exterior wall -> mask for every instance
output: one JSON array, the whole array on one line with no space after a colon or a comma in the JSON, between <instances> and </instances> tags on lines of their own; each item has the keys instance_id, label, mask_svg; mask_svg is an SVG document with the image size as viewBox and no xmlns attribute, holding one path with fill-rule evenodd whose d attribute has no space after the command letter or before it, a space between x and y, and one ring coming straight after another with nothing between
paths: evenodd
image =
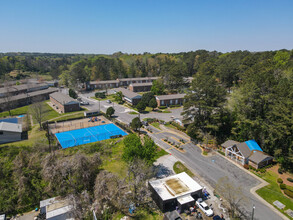
<instances>
[{"instance_id":1,"label":"exterior wall","mask_svg":"<svg viewBox=\"0 0 293 220\"><path fill-rule=\"evenodd\" d=\"M50 100L54 106L58 107L58 111L59 109L62 113L73 112L71 111L76 111L80 110L80 108L79 103L76 103L68 105L64 105L55 100L54 98L50 97Z\"/></svg>"},{"instance_id":2,"label":"exterior wall","mask_svg":"<svg viewBox=\"0 0 293 220\"><path fill-rule=\"evenodd\" d=\"M248 166L249 165L257 169L259 169L272 163L273 161L273 159L271 159L262 161L258 164L257 164L251 161L248 162Z\"/></svg>"},{"instance_id":3,"label":"exterior wall","mask_svg":"<svg viewBox=\"0 0 293 220\"><path fill-rule=\"evenodd\" d=\"M79 103L75 103L75 104L64 105L64 113L69 112L77 111L80 110L80 106Z\"/></svg>"},{"instance_id":4,"label":"exterior wall","mask_svg":"<svg viewBox=\"0 0 293 220\"><path fill-rule=\"evenodd\" d=\"M152 86L136 86L131 85L129 86L129 90L130 90L134 92L145 92L150 91Z\"/></svg>"},{"instance_id":5,"label":"exterior wall","mask_svg":"<svg viewBox=\"0 0 293 220\"><path fill-rule=\"evenodd\" d=\"M158 108L159 106L163 106L178 105L183 105L183 100L185 99L179 98L181 99L177 99L161 100L157 100Z\"/></svg>"},{"instance_id":6,"label":"exterior wall","mask_svg":"<svg viewBox=\"0 0 293 220\"><path fill-rule=\"evenodd\" d=\"M4 131L1 132L0 130L0 144L11 142L20 141L21 139L21 132L16 132ZM3 132L3 135L2 133Z\"/></svg>"}]
</instances>

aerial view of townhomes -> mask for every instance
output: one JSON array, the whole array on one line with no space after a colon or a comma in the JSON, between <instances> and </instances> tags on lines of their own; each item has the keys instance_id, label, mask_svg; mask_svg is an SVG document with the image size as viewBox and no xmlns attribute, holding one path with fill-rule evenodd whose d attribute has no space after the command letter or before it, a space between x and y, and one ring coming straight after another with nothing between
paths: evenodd
<instances>
[{"instance_id":1,"label":"aerial view of townhomes","mask_svg":"<svg viewBox=\"0 0 293 220\"><path fill-rule=\"evenodd\" d=\"M48 1L28 0L0 1L0 22L1 26L0 43L0 220L246 220L293 220L293 0L287 0L143 0L52 0Z\"/></svg>"}]
</instances>

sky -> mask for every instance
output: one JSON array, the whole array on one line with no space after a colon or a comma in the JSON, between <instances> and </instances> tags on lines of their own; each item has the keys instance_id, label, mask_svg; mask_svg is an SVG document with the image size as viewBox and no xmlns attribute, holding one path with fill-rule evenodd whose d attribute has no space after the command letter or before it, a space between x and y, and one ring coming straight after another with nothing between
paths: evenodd
<instances>
[{"instance_id":1,"label":"sky","mask_svg":"<svg viewBox=\"0 0 293 220\"><path fill-rule=\"evenodd\" d=\"M0 0L0 52L33 52L111 54L120 51L124 53L141 53L148 52L152 53L165 52L169 53L193 51L201 49L214 50L225 52L239 50L260 51L286 49L293 49L293 0L102 0Z\"/></svg>"}]
</instances>

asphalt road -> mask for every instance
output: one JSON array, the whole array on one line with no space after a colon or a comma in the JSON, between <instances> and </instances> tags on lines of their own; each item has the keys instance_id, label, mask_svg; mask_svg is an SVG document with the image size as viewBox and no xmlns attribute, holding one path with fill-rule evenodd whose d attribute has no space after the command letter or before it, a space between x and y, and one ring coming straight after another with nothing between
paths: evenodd
<instances>
[{"instance_id":1,"label":"asphalt road","mask_svg":"<svg viewBox=\"0 0 293 220\"><path fill-rule=\"evenodd\" d=\"M123 122L128 124L131 123L132 119L139 116L136 114L130 114L128 113L135 110L133 110L128 108L122 105L120 105L116 103L112 103L110 104L106 102L106 100L100 102L96 100L89 98L94 96L94 92L90 92L90 93L79 94L80 97L84 100L88 101L90 105L84 106L87 108L91 110L99 110L99 109L104 112L106 112L107 108L111 106L115 109L115 113L114 116L116 116L118 120L120 120ZM182 119L181 112L182 112L182 108L171 109L171 113L158 113L152 112L145 114L141 113L140 116L141 120L145 118L156 118L160 120L163 120L167 122L172 120L172 118L178 118Z\"/></svg>"},{"instance_id":2,"label":"asphalt road","mask_svg":"<svg viewBox=\"0 0 293 220\"><path fill-rule=\"evenodd\" d=\"M191 143L185 144L183 147L186 152L182 153L175 149L170 149L170 146L162 141L160 140L167 136L174 135L170 133L166 134L163 132L155 134L155 133L149 135L155 140L158 145L166 149L174 156L178 159L182 161L196 173L214 188L219 178L226 176L232 181L235 186L240 186L244 194L247 198L247 200L242 208L247 214L251 219L251 214L253 205L255 205L254 219L265 220L277 220L282 218L278 215L268 207L256 198L250 191L251 188L261 183L258 180L230 162L221 156L222 155L215 154L212 156L206 157L201 154L201 149L195 145Z\"/></svg>"},{"instance_id":3,"label":"asphalt road","mask_svg":"<svg viewBox=\"0 0 293 220\"><path fill-rule=\"evenodd\" d=\"M170 149L170 146L161 140L167 137L175 137L180 140L180 137L174 134L160 131L160 132L149 134L159 146L169 151L175 157L183 162L197 174L214 188L219 178L226 176L233 182L235 186L240 186L247 199L242 208L251 218L252 207L255 205L254 219L263 220L277 220L282 218L278 215L254 196L250 191L251 188L260 184L259 180L248 174L246 172L224 158L220 155L216 154L212 156L206 157L201 154L201 150L195 145L191 143L185 144L183 147L186 152L182 153L175 149ZM116 104L109 104L105 101L97 101L89 98L95 94L94 93L86 94L79 95L90 103L90 105L85 106L91 110L96 110L100 109L105 112L106 112L107 107L114 106L116 118L126 123L130 123L132 119L138 116L129 114L132 110L124 106ZM172 120L171 116L180 118L181 116L182 108L178 109L173 109L171 113L156 113L142 114L140 115L141 119L148 117L149 118L157 118L166 121Z\"/></svg>"}]
</instances>

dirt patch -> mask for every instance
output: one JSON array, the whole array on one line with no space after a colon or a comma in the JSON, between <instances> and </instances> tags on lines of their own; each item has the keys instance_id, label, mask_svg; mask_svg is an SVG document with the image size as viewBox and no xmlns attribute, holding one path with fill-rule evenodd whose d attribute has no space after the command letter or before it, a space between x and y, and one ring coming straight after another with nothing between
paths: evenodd
<instances>
[{"instance_id":1,"label":"dirt patch","mask_svg":"<svg viewBox=\"0 0 293 220\"><path fill-rule=\"evenodd\" d=\"M281 178L282 179L284 184L288 185L293 187L293 183L288 181L287 178L292 178L293 180L293 175L288 173L279 174L278 172L279 166L278 164L268 169L269 170L277 174L279 178Z\"/></svg>"}]
</instances>

